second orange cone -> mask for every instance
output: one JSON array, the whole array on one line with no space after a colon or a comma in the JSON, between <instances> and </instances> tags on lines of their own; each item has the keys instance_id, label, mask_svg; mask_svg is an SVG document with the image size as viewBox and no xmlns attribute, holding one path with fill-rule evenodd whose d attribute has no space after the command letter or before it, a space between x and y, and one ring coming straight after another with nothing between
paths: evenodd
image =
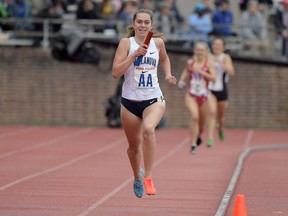
<instances>
[{"instance_id":1,"label":"second orange cone","mask_svg":"<svg viewBox=\"0 0 288 216\"><path fill-rule=\"evenodd\" d=\"M236 199L234 207L233 216L247 216L247 211L245 197L243 194L238 194L236 197Z\"/></svg>"}]
</instances>

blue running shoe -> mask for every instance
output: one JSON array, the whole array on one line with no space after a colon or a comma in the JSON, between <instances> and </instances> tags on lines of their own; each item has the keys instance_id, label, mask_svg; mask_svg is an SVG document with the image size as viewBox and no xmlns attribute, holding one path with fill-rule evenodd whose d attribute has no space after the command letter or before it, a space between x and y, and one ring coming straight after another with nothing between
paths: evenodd
<instances>
[{"instance_id":1,"label":"blue running shoe","mask_svg":"<svg viewBox=\"0 0 288 216\"><path fill-rule=\"evenodd\" d=\"M140 198L142 197L144 192L143 179L144 171L142 167L140 167L140 178L139 180L135 179L134 182L133 189L134 187L134 193L136 197Z\"/></svg>"}]
</instances>

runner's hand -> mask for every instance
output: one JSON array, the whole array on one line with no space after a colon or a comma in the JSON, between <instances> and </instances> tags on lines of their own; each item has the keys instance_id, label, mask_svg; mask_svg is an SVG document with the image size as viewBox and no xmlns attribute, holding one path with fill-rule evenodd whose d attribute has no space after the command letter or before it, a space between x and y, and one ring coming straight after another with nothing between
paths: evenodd
<instances>
[{"instance_id":1,"label":"runner's hand","mask_svg":"<svg viewBox=\"0 0 288 216\"><path fill-rule=\"evenodd\" d=\"M177 86L179 90L183 90L186 85L186 82L181 80L179 80Z\"/></svg>"},{"instance_id":2,"label":"runner's hand","mask_svg":"<svg viewBox=\"0 0 288 216\"><path fill-rule=\"evenodd\" d=\"M166 77L166 79L165 79L169 84L174 85L178 82L177 81L176 77L175 77L171 75L171 76Z\"/></svg>"},{"instance_id":3,"label":"runner's hand","mask_svg":"<svg viewBox=\"0 0 288 216\"><path fill-rule=\"evenodd\" d=\"M141 56L145 56L147 52L148 46L144 44L138 47L138 48L134 53L135 57Z\"/></svg>"}]
</instances>

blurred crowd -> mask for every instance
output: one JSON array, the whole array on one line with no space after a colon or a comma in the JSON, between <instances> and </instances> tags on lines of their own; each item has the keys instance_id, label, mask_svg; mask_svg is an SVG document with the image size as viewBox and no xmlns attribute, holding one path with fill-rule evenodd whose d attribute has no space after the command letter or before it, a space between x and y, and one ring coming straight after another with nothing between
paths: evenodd
<instances>
[{"instance_id":1,"label":"blurred crowd","mask_svg":"<svg viewBox=\"0 0 288 216\"><path fill-rule=\"evenodd\" d=\"M154 23L156 30L160 31L168 35L173 35L177 38L183 35L190 37L192 43L199 40L209 42L209 35L226 36L235 36L249 42L254 45L266 47L268 43L269 32L266 25L271 24L275 29L275 34L281 46L281 52L282 56L287 56L288 24L288 0L238 0L240 15L237 28L233 29L234 21L234 14L231 8L229 0L199 0L195 7L191 9L191 13L188 17L184 17L177 5L177 0L78 0L0 0L0 18L17 18L17 21L12 23L1 21L0 25L3 30L12 30L16 29L33 30L41 30L41 25L36 23L22 21L28 18L63 18L65 14L74 13L76 19L98 19L110 21L121 20L125 28L131 23L134 12L139 8L148 8L154 11ZM52 30L57 32L61 27L61 25L51 25ZM112 24L105 27L117 30L117 26Z\"/></svg>"}]
</instances>

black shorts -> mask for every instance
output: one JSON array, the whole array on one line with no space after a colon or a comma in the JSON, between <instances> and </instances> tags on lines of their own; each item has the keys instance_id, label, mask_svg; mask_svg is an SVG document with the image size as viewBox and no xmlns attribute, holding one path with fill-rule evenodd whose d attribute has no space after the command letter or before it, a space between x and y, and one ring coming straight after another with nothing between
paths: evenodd
<instances>
[{"instance_id":1,"label":"black shorts","mask_svg":"<svg viewBox=\"0 0 288 216\"><path fill-rule=\"evenodd\" d=\"M121 100L121 104L128 110L135 115L140 118L142 118L144 110L149 106L159 101L164 102L165 102L164 97L162 96L158 98L154 98L149 100L139 101L140 102L135 101L132 101L122 97Z\"/></svg>"},{"instance_id":2,"label":"black shorts","mask_svg":"<svg viewBox=\"0 0 288 216\"><path fill-rule=\"evenodd\" d=\"M228 99L228 92L226 84L224 84L224 89L221 91L212 91L211 89L211 92L216 98L218 102L225 101L229 100Z\"/></svg>"}]
</instances>

